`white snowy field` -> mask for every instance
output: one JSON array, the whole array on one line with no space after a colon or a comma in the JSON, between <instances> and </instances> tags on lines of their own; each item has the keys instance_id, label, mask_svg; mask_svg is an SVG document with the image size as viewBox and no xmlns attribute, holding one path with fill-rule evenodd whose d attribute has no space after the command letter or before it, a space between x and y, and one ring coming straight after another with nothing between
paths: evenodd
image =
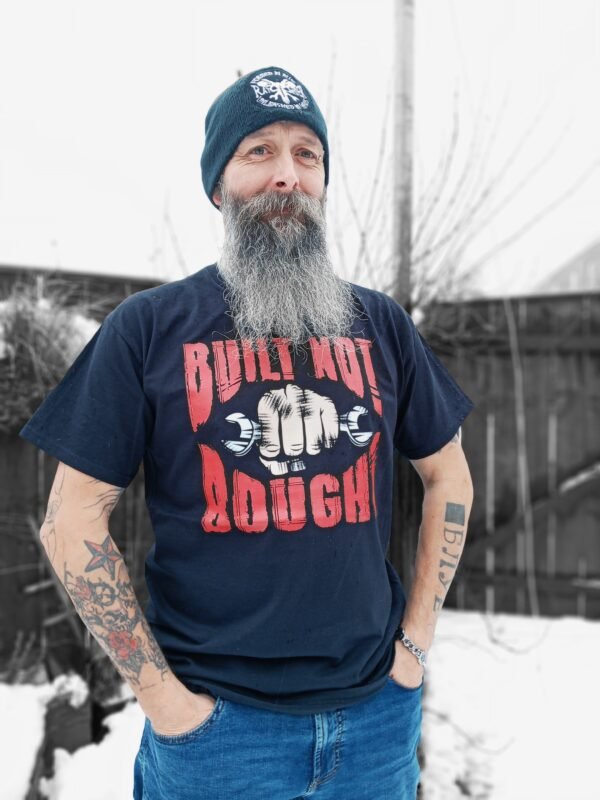
<instances>
[{"instance_id":1,"label":"white snowy field","mask_svg":"<svg viewBox=\"0 0 600 800\"><path fill-rule=\"evenodd\" d=\"M593 723L600 717L600 694L595 680L600 659L600 623L567 617L556 620L442 610L430 655L423 704L423 741L426 761L422 776L424 800L453 800L466 797L484 800L597 800L600 796L597 774L598 737ZM42 787L49 800L131 800L133 767L145 717L135 702L105 720L110 731L99 745L89 745L72 754L60 749L55 752L55 777ZM41 735L45 704L59 691L72 691L77 704L86 688L74 677L42 686L0 686L0 751L3 763L0 772L1 800L23 800Z\"/></svg>"},{"instance_id":2,"label":"white snowy field","mask_svg":"<svg viewBox=\"0 0 600 800\"><path fill-rule=\"evenodd\" d=\"M600 622L570 617L551 619L442 610L432 648L424 700L423 740L426 762L422 778L425 800L453 800L467 796L479 800L598 800L600 791L597 774L598 744L597 720L600 716L600 692L597 678L600 659Z\"/></svg>"}]
</instances>

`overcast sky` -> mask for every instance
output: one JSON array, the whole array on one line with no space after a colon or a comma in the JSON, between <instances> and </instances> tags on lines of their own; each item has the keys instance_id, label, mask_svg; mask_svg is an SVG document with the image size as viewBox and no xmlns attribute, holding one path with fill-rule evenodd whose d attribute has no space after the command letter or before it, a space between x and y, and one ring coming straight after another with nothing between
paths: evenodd
<instances>
[{"instance_id":1,"label":"overcast sky","mask_svg":"<svg viewBox=\"0 0 600 800\"><path fill-rule=\"evenodd\" d=\"M393 75L393 0L306 0L300 4L223 0L219 2L108 0L98 3L25 1L0 5L0 263L29 265L175 279L216 260L221 234L221 218L203 193L199 166L205 114L214 97L243 72L270 65L286 68L307 85L323 109L329 125L332 160L329 210L336 204L342 234L352 241L353 223L342 188L340 156L346 168L350 190L359 207L371 188L382 125L391 133L389 98ZM600 236L600 108L597 100L600 71L600 3L590 0L416 0L415 75L416 190L432 179L451 135L453 93L458 89L460 116L459 153L466 159L477 120L481 123L478 141L495 134L494 146L474 184L499 175L505 182L497 188L499 200L528 175L561 136L556 152L525 190L475 239L464 260L473 263L548 206L588 170L590 175L578 192L479 270L478 282L489 294L530 290L539 279ZM540 119L509 171L502 167L535 119ZM382 210L392 199L383 187L377 198ZM350 267L336 263L342 275Z\"/></svg>"}]
</instances>

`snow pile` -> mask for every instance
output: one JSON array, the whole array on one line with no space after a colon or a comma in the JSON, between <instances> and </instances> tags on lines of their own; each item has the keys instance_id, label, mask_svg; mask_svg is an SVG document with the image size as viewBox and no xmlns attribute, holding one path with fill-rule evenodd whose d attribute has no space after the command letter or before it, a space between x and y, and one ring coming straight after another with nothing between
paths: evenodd
<instances>
[{"instance_id":1,"label":"snow pile","mask_svg":"<svg viewBox=\"0 0 600 800\"><path fill-rule=\"evenodd\" d=\"M6 760L1 776L1 800L23 800L26 795L38 751L43 741L45 712L48 702L55 696L69 696L71 704L76 707L87 698L87 685L77 674L57 677L52 684L33 685L9 684L0 683L0 752Z\"/></svg>"},{"instance_id":2,"label":"snow pile","mask_svg":"<svg viewBox=\"0 0 600 800\"><path fill-rule=\"evenodd\" d=\"M40 787L42 794L50 800L96 800L123 800L133 796L133 765L141 739L145 717L137 703L130 703L120 712L107 716L103 722L110 729L100 744L92 744L82 747L72 754L62 749L55 750L55 777L50 780L42 779Z\"/></svg>"},{"instance_id":3,"label":"snow pile","mask_svg":"<svg viewBox=\"0 0 600 800\"><path fill-rule=\"evenodd\" d=\"M22 800L26 795L37 752L42 743L44 731L44 721L47 687L41 686L0 684L0 751L6 759L2 772L2 797L8 800Z\"/></svg>"},{"instance_id":4,"label":"snow pile","mask_svg":"<svg viewBox=\"0 0 600 800\"><path fill-rule=\"evenodd\" d=\"M84 703L89 694L88 686L80 676L74 673L69 673L71 674L58 676L49 687L48 692L48 700L52 698L66 697L73 708L78 708Z\"/></svg>"}]
</instances>

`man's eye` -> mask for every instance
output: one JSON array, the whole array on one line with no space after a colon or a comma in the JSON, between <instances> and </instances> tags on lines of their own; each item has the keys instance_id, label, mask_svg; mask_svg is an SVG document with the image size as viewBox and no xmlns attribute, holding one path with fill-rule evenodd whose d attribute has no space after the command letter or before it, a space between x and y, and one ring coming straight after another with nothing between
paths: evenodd
<instances>
[{"instance_id":1,"label":"man's eye","mask_svg":"<svg viewBox=\"0 0 600 800\"><path fill-rule=\"evenodd\" d=\"M318 160L318 156L312 151L305 149L304 149L300 151L300 155L304 158Z\"/></svg>"},{"instance_id":2,"label":"man's eye","mask_svg":"<svg viewBox=\"0 0 600 800\"><path fill-rule=\"evenodd\" d=\"M265 154L267 148L263 145L259 145L254 147L249 151L252 155L252 153L256 153L257 150L261 150L265 152L261 153L258 153L258 155L263 155Z\"/></svg>"}]
</instances>

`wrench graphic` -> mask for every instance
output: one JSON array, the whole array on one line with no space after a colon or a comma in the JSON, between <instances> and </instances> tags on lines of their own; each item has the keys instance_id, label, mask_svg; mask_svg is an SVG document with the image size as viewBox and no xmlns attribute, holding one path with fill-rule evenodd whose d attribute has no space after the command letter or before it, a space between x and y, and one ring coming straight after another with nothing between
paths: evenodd
<instances>
[{"instance_id":1,"label":"wrench graphic","mask_svg":"<svg viewBox=\"0 0 600 800\"><path fill-rule=\"evenodd\" d=\"M235 412L225 417L226 421L233 423L238 423L240 430L239 438L234 440L222 440L225 447L238 456L244 456L249 452L255 442L261 438L261 425L239 412ZM373 435L372 431L359 431L359 418L369 412L364 406L356 405L348 412L339 416L339 430L346 433L354 445L361 447L367 446ZM296 470L294 468L294 462L301 459L294 459L291 464L294 471L305 468L296 464Z\"/></svg>"}]
</instances>

